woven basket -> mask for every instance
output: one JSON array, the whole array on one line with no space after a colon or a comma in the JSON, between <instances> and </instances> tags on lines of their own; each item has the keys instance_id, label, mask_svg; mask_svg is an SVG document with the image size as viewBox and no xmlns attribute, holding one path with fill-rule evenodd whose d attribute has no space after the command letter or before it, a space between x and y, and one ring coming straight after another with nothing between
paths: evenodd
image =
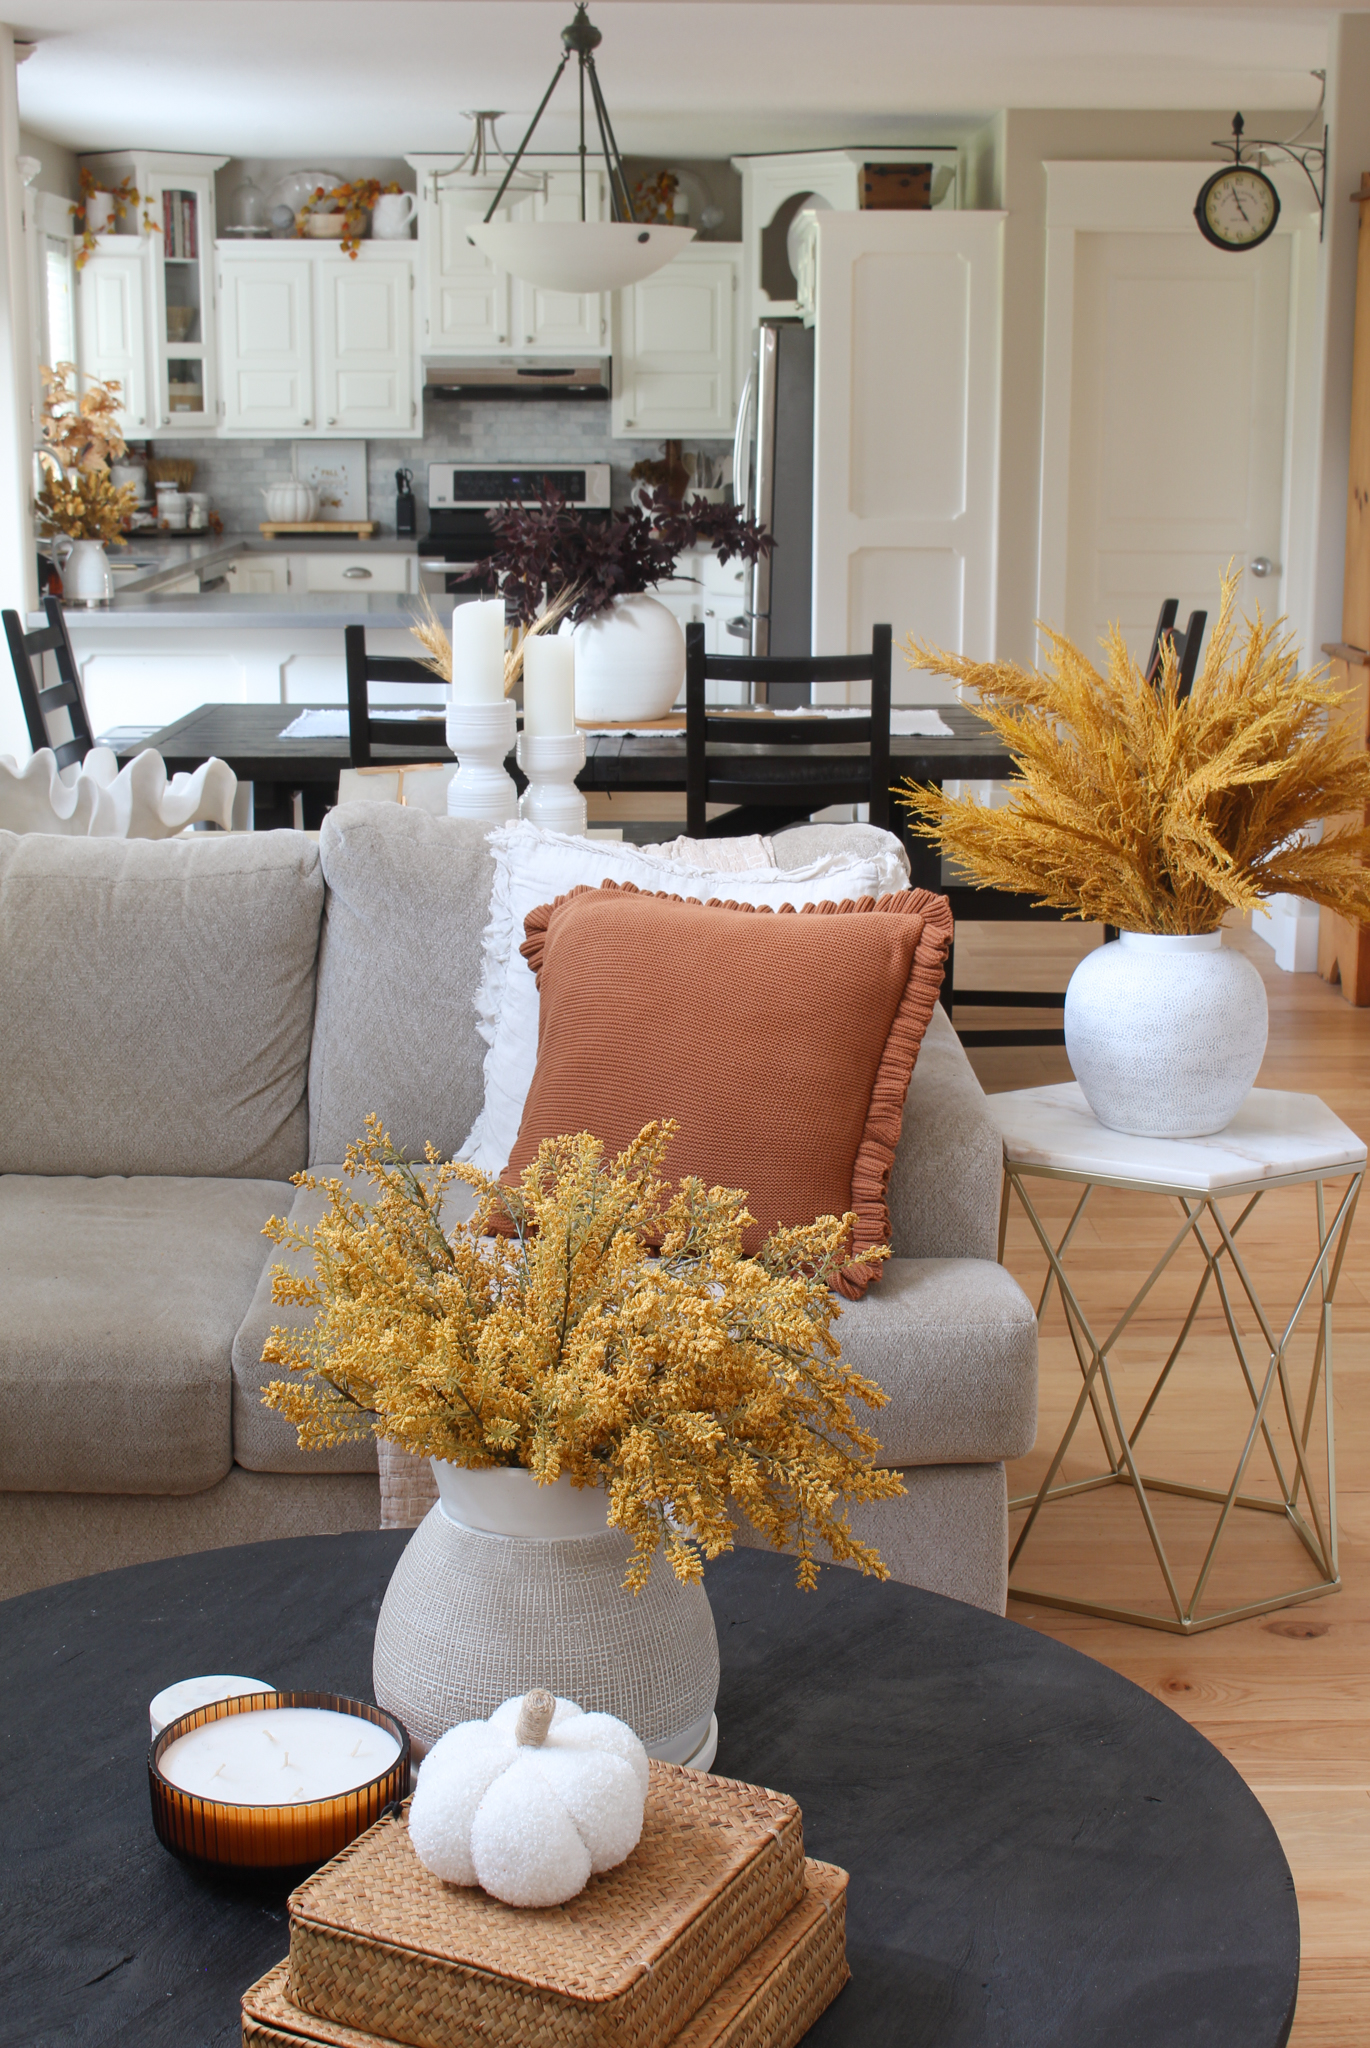
<instances>
[{"instance_id":1,"label":"woven basket","mask_svg":"<svg viewBox=\"0 0 1370 2048\"><path fill-rule=\"evenodd\" d=\"M402 1821L381 1822L297 1890L291 1897L290 1996L297 2007L330 2021L425 2048L462 2048L474 2038L489 2048L664 2048L804 1896L802 1819L794 1801L769 1791L653 1762L642 1838L630 1858L558 1908L522 1910L503 1905L478 1889L447 1886L419 1864Z\"/></svg>"},{"instance_id":2,"label":"woven basket","mask_svg":"<svg viewBox=\"0 0 1370 2048\"><path fill-rule=\"evenodd\" d=\"M434 1507L409 1541L394 1571L378 1618L373 1657L374 1698L403 1723L420 1758L452 1724L489 1715L508 1698L538 1687L626 1721L652 1755L681 1764L694 1755L707 1733L720 1682L717 1641L707 1595L701 1585L682 1585L660 1558L639 1595L622 1586L633 1544L620 1530L562 1540L506 1537L463 1527Z\"/></svg>"},{"instance_id":3,"label":"woven basket","mask_svg":"<svg viewBox=\"0 0 1370 2048\"><path fill-rule=\"evenodd\" d=\"M849 1977L845 1952L845 1871L812 1860L805 1864L805 1897L738 1967L673 2040L670 2048L792 2048L837 1995ZM396 2048L392 2038L363 2033L302 2012L289 1998L289 1965L283 1962L252 1987L243 1999L242 2048L302 2048L302 2044L323 2044L323 2048ZM556 2033L528 2032L528 2048L558 2040Z\"/></svg>"}]
</instances>

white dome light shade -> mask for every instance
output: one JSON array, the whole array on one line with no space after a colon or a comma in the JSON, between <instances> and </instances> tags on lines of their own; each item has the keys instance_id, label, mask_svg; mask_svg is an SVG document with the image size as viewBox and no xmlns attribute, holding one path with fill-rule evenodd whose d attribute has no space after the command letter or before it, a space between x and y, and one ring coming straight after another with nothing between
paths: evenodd
<instances>
[{"instance_id":1,"label":"white dome light shade","mask_svg":"<svg viewBox=\"0 0 1370 2048\"><path fill-rule=\"evenodd\" d=\"M466 230L469 239L500 268L541 289L577 294L610 291L635 284L664 266L695 237L692 228L624 221L564 221L518 222L471 223Z\"/></svg>"}]
</instances>

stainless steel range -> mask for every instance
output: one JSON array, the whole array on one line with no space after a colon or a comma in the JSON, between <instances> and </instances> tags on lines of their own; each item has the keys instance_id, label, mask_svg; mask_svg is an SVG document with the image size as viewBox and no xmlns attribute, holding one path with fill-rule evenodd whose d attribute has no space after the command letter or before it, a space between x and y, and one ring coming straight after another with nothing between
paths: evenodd
<instances>
[{"instance_id":1,"label":"stainless steel range","mask_svg":"<svg viewBox=\"0 0 1370 2048\"><path fill-rule=\"evenodd\" d=\"M545 486L554 487L571 505L607 517L610 509L610 464L604 463L581 464L476 464L441 462L428 465L429 532L418 546L421 567L433 577L443 575L442 589L475 596L478 586L453 574L486 557L495 541L485 514L489 508L507 502L537 503Z\"/></svg>"}]
</instances>

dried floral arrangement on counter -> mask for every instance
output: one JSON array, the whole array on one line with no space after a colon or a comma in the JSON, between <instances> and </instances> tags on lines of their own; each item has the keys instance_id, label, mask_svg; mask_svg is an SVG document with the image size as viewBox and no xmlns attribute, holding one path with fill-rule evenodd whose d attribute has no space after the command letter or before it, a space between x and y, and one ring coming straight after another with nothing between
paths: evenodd
<instances>
[{"instance_id":1,"label":"dried floral arrangement on counter","mask_svg":"<svg viewBox=\"0 0 1370 2048\"><path fill-rule=\"evenodd\" d=\"M75 539L92 539L123 544L123 533L136 505L136 490L130 485L116 490L110 481L109 462L127 452L119 426L120 386L117 380L89 382L78 401L74 393L75 365L65 362L39 369L45 397L40 422L44 443L38 459L45 474L34 504L39 537L50 538L59 532Z\"/></svg>"},{"instance_id":2,"label":"dried floral arrangement on counter","mask_svg":"<svg viewBox=\"0 0 1370 2048\"><path fill-rule=\"evenodd\" d=\"M1369 755L1335 713L1345 699L1321 670L1303 674L1283 620L1247 622L1239 642L1236 574L1228 573L1203 666L1188 698L1181 698L1174 646L1165 642L1160 675L1152 682L1133 661L1117 626L1106 638L1107 672L1102 675L1065 635L1043 629L1051 660L1044 673L1005 662L978 662L910 639L904 650L911 668L949 676L980 695L976 708L1013 755L1018 777L1010 805L997 810L908 782L900 798L915 832L964 864L982 885L1022 893L1076 917L1139 933L1200 934L1217 931L1229 909L1253 910L1278 893L1297 895L1355 919L1370 920ZM1350 821L1317 842L1307 829L1329 819Z\"/></svg>"},{"instance_id":3,"label":"dried floral arrangement on counter","mask_svg":"<svg viewBox=\"0 0 1370 2048\"><path fill-rule=\"evenodd\" d=\"M600 1143L584 1134L547 1140L514 1188L429 1150L426 1169L403 1160L374 1116L344 1163L348 1181L295 1177L328 1197L324 1219L307 1231L274 1217L265 1231L282 1248L313 1253L313 1274L273 1267L273 1301L316 1310L308 1326L273 1328L262 1357L300 1377L271 1383L262 1399L295 1425L302 1448L382 1435L410 1451L475 1468L523 1466L542 1484L560 1477L609 1493L609 1521L634 1539L625 1583L634 1591L646 1583L658 1547L681 1581L699 1580L703 1562L734 1546L731 1500L776 1549L795 1544L799 1585L816 1583L815 1545L879 1578L889 1574L874 1548L852 1535L844 1502L897 1498L904 1490L898 1473L876 1467L877 1441L856 1419L852 1404L882 1408L886 1395L843 1360L832 1328L839 1304L829 1281L847 1257L854 1216L775 1230L754 1258L741 1252L749 1217L741 1192L662 1178L673 1122L651 1123L607 1166ZM443 1198L455 1183L475 1190L471 1221L443 1229ZM368 1204L349 1182L366 1178L376 1193Z\"/></svg>"},{"instance_id":4,"label":"dried floral arrangement on counter","mask_svg":"<svg viewBox=\"0 0 1370 2048\"><path fill-rule=\"evenodd\" d=\"M678 504L663 490L653 491L642 503L611 513L607 518L588 516L553 489L545 489L538 504L502 504L485 514L500 545L465 574L491 588L502 588L512 616L525 625L533 622L552 604L562 602L562 610L576 625L608 608L620 597L648 592L673 575L679 554L702 545L712 550L723 563L737 556L753 564L774 547L773 537L735 505L712 503L696 496Z\"/></svg>"}]
</instances>

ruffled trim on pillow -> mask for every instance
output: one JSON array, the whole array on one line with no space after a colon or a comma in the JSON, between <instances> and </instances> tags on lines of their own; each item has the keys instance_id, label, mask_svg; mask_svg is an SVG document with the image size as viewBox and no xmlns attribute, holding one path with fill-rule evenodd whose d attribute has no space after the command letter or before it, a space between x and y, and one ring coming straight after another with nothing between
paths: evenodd
<instances>
[{"instance_id":1,"label":"ruffled trim on pillow","mask_svg":"<svg viewBox=\"0 0 1370 2048\"><path fill-rule=\"evenodd\" d=\"M834 1277L834 1288L847 1300L858 1300L881 1274L884 1262L865 1259L861 1255L892 1240L887 1194L907 1096L919 1050L940 991L946 961L955 930L948 898L924 889L905 889L875 898L823 902L799 907L744 904L710 897L702 906L766 915L824 916L857 913L914 916L921 920L913 961L878 1064L862 1136L853 1165L850 1207L857 1217L850 1257ZM698 899L641 890L635 883L606 880L597 887L583 883L525 917L525 939L519 950L540 982L547 933L554 912L577 897L608 892L654 896L675 902L697 904Z\"/></svg>"}]
</instances>

